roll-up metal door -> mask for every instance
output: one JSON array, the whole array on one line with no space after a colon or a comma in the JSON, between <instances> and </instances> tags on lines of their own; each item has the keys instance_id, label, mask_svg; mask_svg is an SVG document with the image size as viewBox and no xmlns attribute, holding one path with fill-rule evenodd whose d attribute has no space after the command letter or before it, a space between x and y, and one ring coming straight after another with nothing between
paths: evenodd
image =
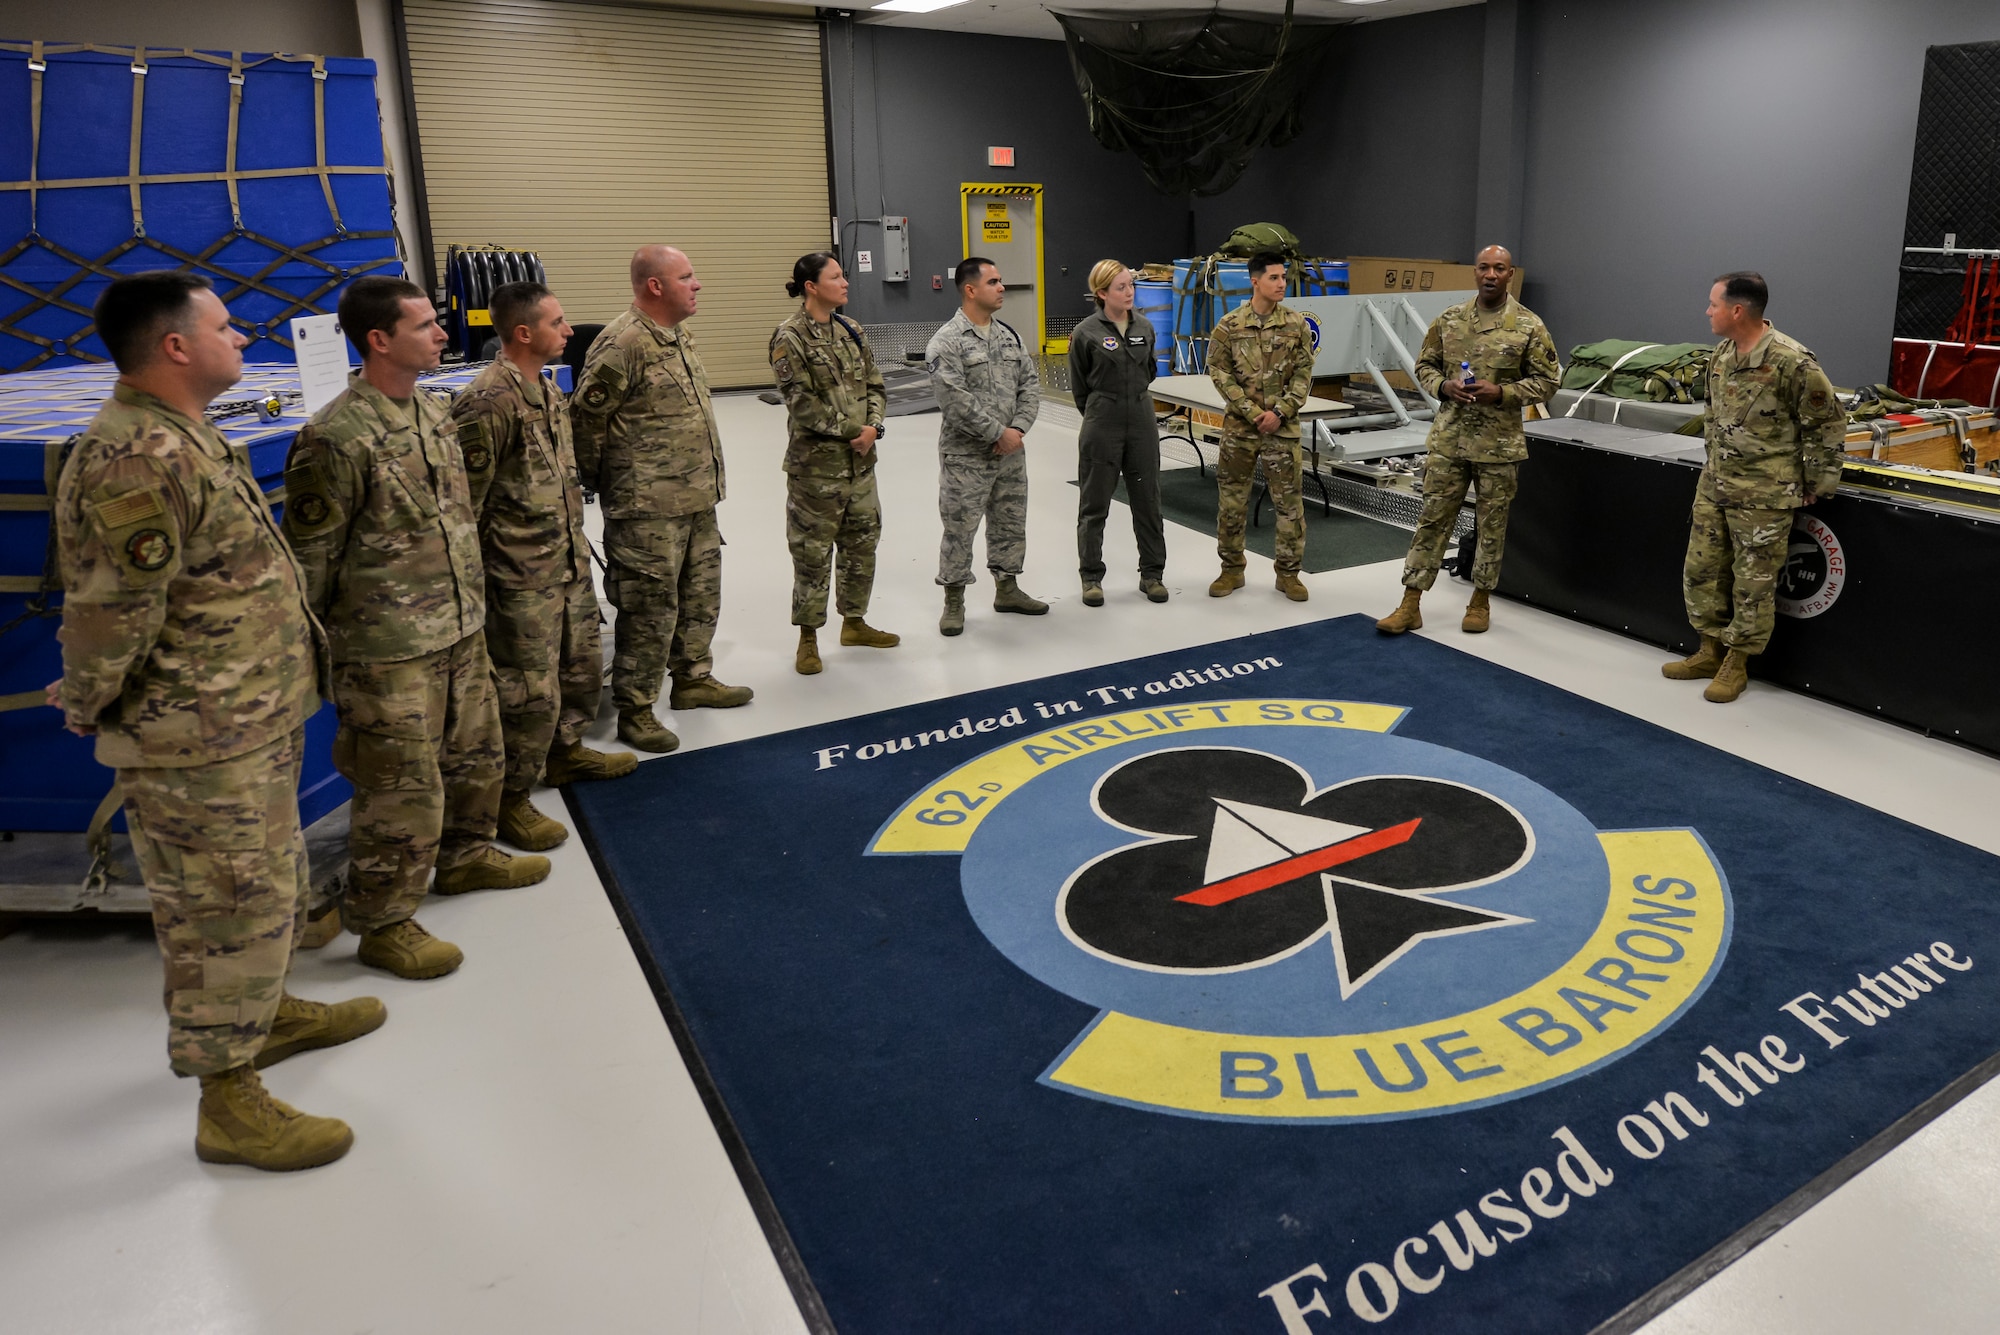
<instances>
[{"instance_id":1,"label":"roll-up metal door","mask_svg":"<svg viewBox=\"0 0 2000 1335\"><path fill-rule=\"evenodd\" d=\"M518 0L403 0L409 63L434 257L450 244L492 243L538 252L572 322L605 322L629 305L628 259L639 244L664 241L686 251L703 286L694 330L713 385L767 385L770 332L795 308L782 290L797 256L828 245L827 164L819 31L812 21L758 14Z\"/></svg>"}]
</instances>

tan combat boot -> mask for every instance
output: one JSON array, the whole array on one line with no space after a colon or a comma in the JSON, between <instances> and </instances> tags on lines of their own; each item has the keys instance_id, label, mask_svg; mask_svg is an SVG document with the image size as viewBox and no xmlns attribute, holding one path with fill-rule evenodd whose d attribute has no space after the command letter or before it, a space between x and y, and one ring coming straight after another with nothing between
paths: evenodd
<instances>
[{"instance_id":1,"label":"tan combat boot","mask_svg":"<svg viewBox=\"0 0 2000 1335\"><path fill-rule=\"evenodd\" d=\"M1308 600L1309 592L1297 573L1280 571L1276 574L1275 588L1293 602L1303 602Z\"/></svg>"},{"instance_id":2,"label":"tan combat boot","mask_svg":"<svg viewBox=\"0 0 2000 1335\"><path fill-rule=\"evenodd\" d=\"M503 792L497 831L498 837L518 848L532 852L557 847L569 837L569 830L560 822L539 811L532 803L527 793Z\"/></svg>"},{"instance_id":3,"label":"tan combat boot","mask_svg":"<svg viewBox=\"0 0 2000 1335\"><path fill-rule=\"evenodd\" d=\"M551 868L549 859L538 856L513 856L489 845L468 862L452 868L439 870L432 886L432 893L448 896L490 889L519 888L539 883L549 875Z\"/></svg>"},{"instance_id":4,"label":"tan combat boot","mask_svg":"<svg viewBox=\"0 0 2000 1335\"><path fill-rule=\"evenodd\" d=\"M1690 680L1714 677L1724 658L1724 648L1718 638L1704 634L1695 653L1684 659L1672 661L1663 665L1661 670L1664 677L1674 680Z\"/></svg>"},{"instance_id":5,"label":"tan combat boot","mask_svg":"<svg viewBox=\"0 0 2000 1335\"><path fill-rule=\"evenodd\" d=\"M564 746L558 745L551 750L545 769L545 782L552 788L575 782L618 778L633 772L638 764L636 757L627 752L601 752L585 746L580 741Z\"/></svg>"},{"instance_id":6,"label":"tan combat boot","mask_svg":"<svg viewBox=\"0 0 2000 1335\"><path fill-rule=\"evenodd\" d=\"M1400 634L1421 628L1423 624L1420 612L1421 589L1406 588L1401 602L1396 610L1376 623L1376 628L1380 631L1391 634Z\"/></svg>"},{"instance_id":7,"label":"tan combat boot","mask_svg":"<svg viewBox=\"0 0 2000 1335\"><path fill-rule=\"evenodd\" d=\"M900 644L900 635L870 627L861 616L844 617L839 641L843 647L893 648Z\"/></svg>"},{"instance_id":8,"label":"tan combat boot","mask_svg":"<svg viewBox=\"0 0 2000 1335\"><path fill-rule=\"evenodd\" d=\"M1719 667L1715 670L1713 679L1703 692L1705 700L1716 703L1727 703L1735 701L1747 687L1748 654L1738 648L1729 648Z\"/></svg>"},{"instance_id":9,"label":"tan combat boot","mask_svg":"<svg viewBox=\"0 0 2000 1335\"><path fill-rule=\"evenodd\" d=\"M1140 580L1139 589L1152 603L1166 603L1169 599L1169 591L1160 579L1153 577L1145 577Z\"/></svg>"},{"instance_id":10,"label":"tan combat boot","mask_svg":"<svg viewBox=\"0 0 2000 1335\"><path fill-rule=\"evenodd\" d=\"M1476 588L1462 618L1461 628L1464 633L1484 633L1490 629L1490 620L1489 591Z\"/></svg>"},{"instance_id":11,"label":"tan combat boot","mask_svg":"<svg viewBox=\"0 0 2000 1335\"><path fill-rule=\"evenodd\" d=\"M301 950L314 950L322 948L337 938L343 929L337 903L330 902L309 917L299 935L297 948Z\"/></svg>"},{"instance_id":12,"label":"tan combat boot","mask_svg":"<svg viewBox=\"0 0 2000 1335\"><path fill-rule=\"evenodd\" d=\"M823 666L818 650L815 629L811 627L801 627L795 654L795 671L801 675L816 675L822 672Z\"/></svg>"},{"instance_id":13,"label":"tan combat boot","mask_svg":"<svg viewBox=\"0 0 2000 1335\"><path fill-rule=\"evenodd\" d=\"M356 958L363 964L412 980L431 979L451 973L463 964L463 952L453 944L434 937L412 918L362 935Z\"/></svg>"},{"instance_id":14,"label":"tan combat boot","mask_svg":"<svg viewBox=\"0 0 2000 1335\"><path fill-rule=\"evenodd\" d=\"M1019 588L1015 577L1006 575L995 575L996 589L993 607L996 612L1041 616L1048 611L1048 605L1034 598Z\"/></svg>"},{"instance_id":15,"label":"tan combat boot","mask_svg":"<svg viewBox=\"0 0 2000 1335\"><path fill-rule=\"evenodd\" d=\"M944 609L939 622L939 630L942 635L952 637L961 634L964 628L964 587L948 585L944 589Z\"/></svg>"},{"instance_id":16,"label":"tan combat boot","mask_svg":"<svg viewBox=\"0 0 2000 1335\"><path fill-rule=\"evenodd\" d=\"M746 705L755 697L752 687L729 686L710 676L689 680L676 679L669 695L669 706L676 710L700 708L731 708Z\"/></svg>"},{"instance_id":17,"label":"tan combat boot","mask_svg":"<svg viewBox=\"0 0 2000 1335\"><path fill-rule=\"evenodd\" d=\"M648 706L618 711L617 735L620 740L637 750L660 754L672 752L679 746L678 736L660 722Z\"/></svg>"},{"instance_id":18,"label":"tan combat boot","mask_svg":"<svg viewBox=\"0 0 2000 1335\"><path fill-rule=\"evenodd\" d=\"M268 1171L291 1171L321 1166L341 1158L353 1144L352 1130L339 1119L309 1116L270 1096L252 1067L242 1066L218 1074L202 1076L196 1144L196 1156L207 1163L242 1164Z\"/></svg>"},{"instance_id":19,"label":"tan combat boot","mask_svg":"<svg viewBox=\"0 0 2000 1335\"><path fill-rule=\"evenodd\" d=\"M1240 566L1224 566L1217 577L1208 587L1209 596L1218 598L1227 596L1235 590L1243 587L1245 581L1244 568Z\"/></svg>"},{"instance_id":20,"label":"tan combat boot","mask_svg":"<svg viewBox=\"0 0 2000 1335\"><path fill-rule=\"evenodd\" d=\"M387 1018L386 1006L377 998L364 996L329 1004L302 999L287 994L282 997L270 1032L253 1065L260 1070L301 1052L340 1045L379 1029Z\"/></svg>"},{"instance_id":21,"label":"tan combat boot","mask_svg":"<svg viewBox=\"0 0 2000 1335\"><path fill-rule=\"evenodd\" d=\"M1090 607L1100 607L1104 605L1104 593L1100 583L1087 581L1082 583L1081 594L1081 600L1084 605Z\"/></svg>"}]
</instances>

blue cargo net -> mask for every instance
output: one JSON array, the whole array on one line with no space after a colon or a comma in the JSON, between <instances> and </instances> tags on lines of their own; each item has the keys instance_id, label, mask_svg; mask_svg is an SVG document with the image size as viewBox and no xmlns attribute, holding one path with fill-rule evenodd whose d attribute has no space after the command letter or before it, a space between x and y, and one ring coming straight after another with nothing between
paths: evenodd
<instances>
[{"instance_id":1,"label":"blue cargo net","mask_svg":"<svg viewBox=\"0 0 2000 1335\"><path fill-rule=\"evenodd\" d=\"M154 269L185 269L208 276L250 343L244 356L251 361L291 360L290 318L331 312L348 280L369 272L403 273L370 60L29 42L0 42L0 124L27 125L29 134L0 138L0 372L109 359L90 316L97 296L114 276Z\"/></svg>"}]
</instances>

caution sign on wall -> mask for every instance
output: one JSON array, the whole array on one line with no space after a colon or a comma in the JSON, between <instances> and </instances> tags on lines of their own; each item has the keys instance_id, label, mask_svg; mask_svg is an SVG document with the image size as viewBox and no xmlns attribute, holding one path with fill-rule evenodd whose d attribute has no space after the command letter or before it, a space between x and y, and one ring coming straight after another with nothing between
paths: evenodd
<instances>
[{"instance_id":1,"label":"caution sign on wall","mask_svg":"<svg viewBox=\"0 0 2000 1335\"><path fill-rule=\"evenodd\" d=\"M986 212L982 224L982 240L988 244L1006 244L1012 242L1012 226L1007 204L1002 201L991 201L986 204Z\"/></svg>"}]
</instances>

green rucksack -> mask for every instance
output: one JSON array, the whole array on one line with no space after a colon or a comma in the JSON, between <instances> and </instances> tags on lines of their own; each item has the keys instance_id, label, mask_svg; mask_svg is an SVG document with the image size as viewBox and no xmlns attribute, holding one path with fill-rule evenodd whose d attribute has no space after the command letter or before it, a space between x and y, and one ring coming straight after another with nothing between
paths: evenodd
<instances>
[{"instance_id":1,"label":"green rucksack","mask_svg":"<svg viewBox=\"0 0 2000 1335\"><path fill-rule=\"evenodd\" d=\"M1263 253L1276 253L1291 261L1297 261L1303 257L1302 245L1296 235L1281 225L1273 223L1255 223L1238 227L1215 252L1219 256L1246 260Z\"/></svg>"},{"instance_id":2,"label":"green rucksack","mask_svg":"<svg viewBox=\"0 0 2000 1335\"><path fill-rule=\"evenodd\" d=\"M1713 347L1701 343L1658 344L1613 339L1573 347L1562 388L1589 391L1609 397L1657 402L1688 403L1705 399L1707 370Z\"/></svg>"}]
</instances>

